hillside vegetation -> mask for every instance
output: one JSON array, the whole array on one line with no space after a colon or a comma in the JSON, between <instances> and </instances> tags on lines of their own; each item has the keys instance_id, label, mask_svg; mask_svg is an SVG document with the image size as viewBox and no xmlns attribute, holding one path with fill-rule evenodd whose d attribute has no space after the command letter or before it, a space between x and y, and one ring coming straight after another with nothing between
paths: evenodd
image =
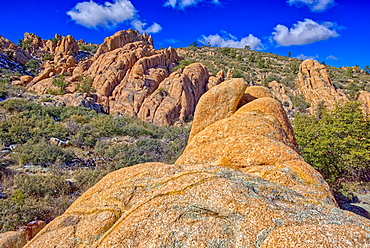
<instances>
[{"instance_id":1,"label":"hillside vegetation","mask_svg":"<svg viewBox=\"0 0 370 248\"><path fill-rule=\"evenodd\" d=\"M65 107L43 106L25 99L11 98L0 103L0 141L4 146L0 163L1 198L0 203L0 232L12 230L19 226L35 219L50 220L61 214L74 200L108 173L121 168L151 161L159 161L167 163L173 163L181 153L187 141L188 130L184 128L171 127L159 127L135 118L115 117L111 115L98 114L94 111L83 107Z\"/></svg>"},{"instance_id":2,"label":"hillside vegetation","mask_svg":"<svg viewBox=\"0 0 370 248\"><path fill-rule=\"evenodd\" d=\"M223 70L226 72L230 70L234 78L243 78L251 84L263 85L268 87L269 83L273 81L280 83L289 90L293 90L297 89L297 76L302 60L295 58L286 57L270 53L259 52L245 49L209 47L191 47L183 48L178 50L179 54L185 58L180 62L180 66L193 62L199 62L205 64L207 68L212 74L216 75L218 71ZM356 66L357 67L338 68L326 65L332 82L337 88L342 90L346 94L353 100L354 95L360 90L370 91L370 74L365 73L360 67Z\"/></svg>"}]
</instances>

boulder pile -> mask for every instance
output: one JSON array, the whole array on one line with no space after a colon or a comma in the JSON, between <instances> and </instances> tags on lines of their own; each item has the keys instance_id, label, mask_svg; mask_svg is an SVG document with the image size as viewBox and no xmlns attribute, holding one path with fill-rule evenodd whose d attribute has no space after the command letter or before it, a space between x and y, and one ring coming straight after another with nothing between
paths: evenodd
<instances>
[{"instance_id":1,"label":"boulder pile","mask_svg":"<svg viewBox=\"0 0 370 248\"><path fill-rule=\"evenodd\" d=\"M250 87L241 79L232 79L213 87L201 97L194 115L193 129L187 146L181 157L172 165L160 163L147 163L121 169L111 173L77 199L65 213L48 224L26 247L199 247L370 247L370 221L358 215L339 209L327 184L319 173L303 160L298 151L292 128L280 103L269 96L268 91L262 87ZM179 74L175 77L179 80L183 77Z\"/></svg>"}]
</instances>

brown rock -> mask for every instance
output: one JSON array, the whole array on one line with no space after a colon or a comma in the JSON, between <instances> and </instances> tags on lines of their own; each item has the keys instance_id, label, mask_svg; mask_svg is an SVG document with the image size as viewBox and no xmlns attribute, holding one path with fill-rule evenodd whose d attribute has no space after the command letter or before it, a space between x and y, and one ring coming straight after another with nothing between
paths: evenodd
<instances>
[{"instance_id":1,"label":"brown rock","mask_svg":"<svg viewBox=\"0 0 370 248\"><path fill-rule=\"evenodd\" d=\"M217 121L228 117L236 111L239 102L243 95L243 93L247 86L246 82L242 79L232 79L222 83L216 87L214 87L208 91L206 95L201 98L197 106L196 110L194 114L194 118L189 138L189 143L195 135L211 124Z\"/></svg>"},{"instance_id":2,"label":"brown rock","mask_svg":"<svg viewBox=\"0 0 370 248\"><path fill-rule=\"evenodd\" d=\"M48 77L39 81L35 84L34 85L32 81L28 86L28 90L36 92L38 94L49 94L47 93L53 90L57 90L59 88L53 84L53 78L49 78L49 76L46 76Z\"/></svg>"},{"instance_id":3,"label":"brown rock","mask_svg":"<svg viewBox=\"0 0 370 248\"><path fill-rule=\"evenodd\" d=\"M169 76L169 67L175 63L179 58L175 50L171 48L165 50L161 50L161 53L139 59L129 71L125 77L115 89L112 94L114 100L110 104L110 112L114 113L118 112L130 116L136 116L138 113L145 99L156 90L162 81Z\"/></svg>"},{"instance_id":4,"label":"brown rock","mask_svg":"<svg viewBox=\"0 0 370 248\"><path fill-rule=\"evenodd\" d=\"M173 124L177 121L184 122L189 115L193 114L196 106L199 99L205 91L209 75L205 66L199 63L194 63L184 68L183 73L177 72L173 73L159 85L157 90L144 101L137 116L140 118L149 121L158 125L169 125Z\"/></svg>"},{"instance_id":5,"label":"brown rock","mask_svg":"<svg viewBox=\"0 0 370 248\"><path fill-rule=\"evenodd\" d=\"M42 39L38 36L32 33L25 32L24 35L23 42L28 42L27 46L25 50L32 55L38 57L42 57L43 55L42 49L43 51L46 43L46 41Z\"/></svg>"},{"instance_id":6,"label":"brown rock","mask_svg":"<svg viewBox=\"0 0 370 248\"><path fill-rule=\"evenodd\" d=\"M26 76L21 76L20 79L20 81L26 84L31 82L33 79L33 77L28 75L24 75Z\"/></svg>"},{"instance_id":7,"label":"brown rock","mask_svg":"<svg viewBox=\"0 0 370 248\"><path fill-rule=\"evenodd\" d=\"M325 66L316 61L310 60L304 60L300 66L298 75L299 81L299 91L305 96L305 100L311 104L310 111L312 112L316 109L320 102L324 102L325 106L331 109L335 106L338 101L343 100L347 100L345 96L338 93L331 81L328 73Z\"/></svg>"},{"instance_id":8,"label":"brown rock","mask_svg":"<svg viewBox=\"0 0 370 248\"><path fill-rule=\"evenodd\" d=\"M32 80L30 86L32 86L36 84L42 80L47 79L53 75L57 74L56 69L52 66L47 66L39 75Z\"/></svg>"},{"instance_id":9,"label":"brown rock","mask_svg":"<svg viewBox=\"0 0 370 248\"><path fill-rule=\"evenodd\" d=\"M276 81L271 81L268 86L274 91L280 93L285 94L286 92L286 91L283 85L279 83Z\"/></svg>"},{"instance_id":10,"label":"brown rock","mask_svg":"<svg viewBox=\"0 0 370 248\"><path fill-rule=\"evenodd\" d=\"M225 74L223 70L222 70L218 72L216 76L213 76L213 75L209 77L209 81L207 85L207 91L215 86L219 84L225 80Z\"/></svg>"},{"instance_id":11,"label":"brown rock","mask_svg":"<svg viewBox=\"0 0 370 248\"><path fill-rule=\"evenodd\" d=\"M362 108L364 114L368 116L370 116L370 93L366 91L361 91L357 93L355 98L356 98L357 102L358 101L362 104L361 108Z\"/></svg>"},{"instance_id":12,"label":"brown rock","mask_svg":"<svg viewBox=\"0 0 370 248\"><path fill-rule=\"evenodd\" d=\"M153 45L152 38L146 34L142 35L138 32L136 30L128 29L130 30L120 31L111 36L104 39L104 41L99 47L94 57L94 59L98 58L101 54L115 50L115 49L123 47L128 44L140 41L147 45Z\"/></svg>"},{"instance_id":13,"label":"brown rock","mask_svg":"<svg viewBox=\"0 0 370 248\"><path fill-rule=\"evenodd\" d=\"M25 247L140 247L331 247L367 247L370 242L370 221L364 218L338 208L328 186L320 174L304 161L296 151L296 145L291 127L281 106L275 99L264 97L250 102L236 110L237 101L217 102L221 105L231 104L230 108L213 105L214 115L221 117L207 125L193 137L184 153L174 165L168 165L161 163L151 163L141 164L119 170L111 173L77 199L65 213L51 222L33 239ZM201 97L209 100L218 91L224 93L226 89L234 89L228 94L235 94L234 99L239 98L245 93L245 82L239 78L217 85ZM226 114L225 109L234 109L234 113Z\"/></svg>"},{"instance_id":14,"label":"brown rock","mask_svg":"<svg viewBox=\"0 0 370 248\"><path fill-rule=\"evenodd\" d=\"M43 221L38 220L28 223L28 224L21 227L16 231L12 231L0 234L0 248L20 248L22 247L38 233L41 229L45 227L46 223Z\"/></svg>"},{"instance_id":15,"label":"brown rock","mask_svg":"<svg viewBox=\"0 0 370 248\"><path fill-rule=\"evenodd\" d=\"M0 235L0 248L20 248L24 246L27 242L26 238L19 232L13 231L8 231L10 232L2 233Z\"/></svg>"},{"instance_id":16,"label":"brown rock","mask_svg":"<svg viewBox=\"0 0 370 248\"><path fill-rule=\"evenodd\" d=\"M89 69L93 62L91 59L87 59L89 60L82 61L78 63L78 64L73 71L73 77L78 77L82 75L84 71L87 71Z\"/></svg>"},{"instance_id":17,"label":"brown rock","mask_svg":"<svg viewBox=\"0 0 370 248\"><path fill-rule=\"evenodd\" d=\"M23 50L11 41L7 39L0 35L0 52L3 53L10 53L12 57L13 57L15 61L22 64L26 64L32 57L30 54Z\"/></svg>"},{"instance_id":18,"label":"brown rock","mask_svg":"<svg viewBox=\"0 0 370 248\"><path fill-rule=\"evenodd\" d=\"M78 53L79 49L78 45L74 38L70 35L64 37L60 40L59 40L55 49L55 53L57 54L70 55L75 55Z\"/></svg>"},{"instance_id":19,"label":"brown rock","mask_svg":"<svg viewBox=\"0 0 370 248\"><path fill-rule=\"evenodd\" d=\"M56 46L52 40L47 40L45 43L45 47L44 47L47 52L51 54L55 52L54 51Z\"/></svg>"},{"instance_id":20,"label":"brown rock","mask_svg":"<svg viewBox=\"0 0 370 248\"><path fill-rule=\"evenodd\" d=\"M95 60L86 72L85 74L93 78L93 86L96 90L98 95L105 96L111 96L113 91L117 85L119 85L125 76L128 70L131 69L138 60L143 57L155 54L155 50L150 46L145 45L143 42L137 42L133 43L130 43L121 48L116 49L112 51L104 53Z\"/></svg>"}]
</instances>

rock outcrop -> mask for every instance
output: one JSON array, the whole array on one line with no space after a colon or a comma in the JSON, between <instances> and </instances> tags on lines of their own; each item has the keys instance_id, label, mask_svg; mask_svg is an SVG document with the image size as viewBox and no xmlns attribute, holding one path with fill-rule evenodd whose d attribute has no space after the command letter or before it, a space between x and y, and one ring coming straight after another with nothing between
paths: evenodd
<instances>
[{"instance_id":1,"label":"rock outcrop","mask_svg":"<svg viewBox=\"0 0 370 248\"><path fill-rule=\"evenodd\" d=\"M359 91L356 95L356 100L360 102L362 105L361 107L363 112L365 115L370 117L370 92L364 91Z\"/></svg>"},{"instance_id":2,"label":"rock outcrop","mask_svg":"<svg viewBox=\"0 0 370 248\"><path fill-rule=\"evenodd\" d=\"M225 75L224 70L222 70L218 72L216 76L211 75L209 78L209 81L207 85L207 90L208 90L219 84L225 80Z\"/></svg>"},{"instance_id":3,"label":"rock outcrop","mask_svg":"<svg viewBox=\"0 0 370 248\"><path fill-rule=\"evenodd\" d=\"M344 95L340 95L336 88L334 86L331 81L326 67L315 60L304 60L300 66L298 75L299 83L299 89L300 93L304 96L305 100L311 104L310 111L313 112L322 101L325 106L331 109L335 106L337 102L343 100L348 100Z\"/></svg>"},{"instance_id":4,"label":"rock outcrop","mask_svg":"<svg viewBox=\"0 0 370 248\"><path fill-rule=\"evenodd\" d=\"M28 223L28 224L21 227L16 231L10 231L5 233L1 233L0 236L0 248L19 248L24 247L24 245L34 237L41 229L45 227L46 223L43 221L41 221L37 220L39 221L35 221Z\"/></svg>"},{"instance_id":5,"label":"rock outcrop","mask_svg":"<svg viewBox=\"0 0 370 248\"><path fill-rule=\"evenodd\" d=\"M105 38L104 42L100 45L94 57L94 58L98 58L100 55L110 51L112 51L118 48L123 47L127 44L139 41L141 41L148 45L153 45L153 42L152 37L147 35L148 34L141 35L138 31L130 29L125 31L120 31L109 37Z\"/></svg>"},{"instance_id":6,"label":"rock outcrop","mask_svg":"<svg viewBox=\"0 0 370 248\"><path fill-rule=\"evenodd\" d=\"M182 156L172 165L160 163L151 163L141 164L119 170L109 174L75 201L65 213L48 224L26 247L207 247L370 247L370 221L364 218L338 208L329 188L320 174L304 161L298 153L292 130L285 113L278 101L268 97L257 98L237 109L239 99L244 95L246 84L243 80L237 79L223 82L203 95L194 116L202 116L203 111L213 110L213 118L211 111L206 114L213 121L198 117L195 122L209 121L204 125L197 123L203 128L194 133ZM231 95L226 102L217 101L218 94L227 92Z\"/></svg>"},{"instance_id":7,"label":"rock outcrop","mask_svg":"<svg viewBox=\"0 0 370 248\"><path fill-rule=\"evenodd\" d=\"M7 39L0 35L0 53L7 54L7 55L12 57L16 62L22 64L26 64L32 57L30 54L23 50L18 46L11 41Z\"/></svg>"},{"instance_id":8,"label":"rock outcrop","mask_svg":"<svg viewBox=\"0 0 370 248\"><path fill-rule=\"evenodd\" d=\"M79 49L78 45L75 39L70 35L69 35L65 37L64 38L63 36L61 40L59 40L55 49L55 53L57 54L66 55L75 55L78 53Z\"/></svg>"},{"instance_id":9,"label":"rock outcrop","mask_svg":"<svg viewBox=\"0 0 370 248\"><path fill-rule=\"evenodd\" d=\"M159 125L171 125L176 123L180 125L185 121L188 116L193 114L197 103L202 94L210 87L218 84L224 80L224 73L220 71L211 83L208 82L209 75L206 67L200 64L194 64L187 67L181 72L173 72L172 70L181 59L174 48L158 50L153 49L152 38L146 35L140 35L136 30L119 31L104 41L93 58L78 62L74 57L78 51L78 43L70 36L61 38L56 46L53 64L46 62L40 75L34 78L28 86L30 90L43 94L55 89L52 79L53 75L64 74L72 75L64 78L68 85L68 93L76 93L77 87L81 80L92 79L92 86L96 91L97 98L96 103L100 104L106 113L141 118Z\"/></svg>"},{"instance_id":10,"label":"rock outcrop","mask_svg":"<svg viewBox=\"0 0 370 248\"><path fill-rule=\"evenodd\" d=\"M194 63L184 68L183 73L177 72L173 73L167 78L159 84L158 89L145 99L138 113L138 117L158 125L172 125L177 121L181 123L184 122L189 115L193 114L198 101L205 91L209 75L206 67L199 63Z\"/></svg>"}]
</instances>

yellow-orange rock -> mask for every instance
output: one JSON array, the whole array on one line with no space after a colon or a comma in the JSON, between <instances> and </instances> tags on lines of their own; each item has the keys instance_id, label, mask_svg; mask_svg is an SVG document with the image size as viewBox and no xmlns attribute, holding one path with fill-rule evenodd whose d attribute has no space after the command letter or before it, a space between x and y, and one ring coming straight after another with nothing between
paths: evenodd
<instances>
[{"instance_id":1,"label":"yellow-orange rock","mask_svg":"<svg viewBox=\"0 0 370 248\"><path fill-rule=\"evenodd\" d=\"M207 92L200 100L198 104L195 112L189 139L190 142L194 136L201 131L206 127L215 122L230 116L236 111L239 102L242 97L247 86L246 82L242 79L238 79L229 80L222 83L216 87L214 87Z\"/></svg>"},{"instance_id":2,"label":"yellow-orange rock","mask_svg":"<svg viewBox=\"0 0 370 248\"><path fill-rule=\"evenodd\" d=\"M159 163L151 163L141 164L119 170L111 173L77 199L65 213L51 222L33 239L24 247L107 247L271 247L370 247L370 220L338 208L329 188L322 176L302 159L297 152L293 132L285 114L278 102L271 98L263 97L250 102L230 114L223 109L232 109L237 105L237 101L217 102L222 105L231 104L232 107L218 107L214 104L214 114L223 117L210 123L194 135L184 153L174 165ZM236 94L235 99L242 96L245 91L245 82L238 80L231 80L214 87L201 97L211 99L210 95L230 89L229 94Z\"/></svg>"},{"instance_id":3,"label":"yellow-orange rock","mask_svg":"<svg viewBox=\"0 0 370 248\"><path fill-rule=\"evenodd\" d=\"M299 89L300 93L304 96L305 100L311 104L310 111L313 112L321 102L330 109L334 107L338 101L347 100L346 95L340 95L337 90L332 83L330 79L329 75L325 66L314 60L304 60L300 66L298 75L299 83Z\"/></svg>"},{"instance_id":4,"label":"yellow-orange rock","mask_svg":"<svg viewBox=\"0 0 370 248\"><path fill-rule=\"evenodd\" d=\"M268 97L273 98L273 96L269 89L265 87L259 86L251 86L247 88L239 103L238 108L246 104L247 103L259 98Z\"/></svg>"},{"instance_id":5,"label":"yellow-orange rock","mask_svg":"<svg viewBox=\"0 0 370 248\"><path fill-rule=\"evenodd\" d=\"M356 100L360 102L362 104L361 108L362 108L364 114L368 116L370 116L370 92L365 91L361 91L356 94Z\"/></svg>"},{"instance_id":6,"label":"yellow-orange rock","mask_svg":"<svg viewBox=\"0 0 370 248\"><path fill-rule=\"evenodd\" d=\"M48 92L55 90L55 91L58 90L58 87L53 84L53 78L49 78L49 77L39 81L35 84L34 84L31 82L28 86L28 90L35 92L38 94L48 94Z\"/></svg>"}]
</instances>

